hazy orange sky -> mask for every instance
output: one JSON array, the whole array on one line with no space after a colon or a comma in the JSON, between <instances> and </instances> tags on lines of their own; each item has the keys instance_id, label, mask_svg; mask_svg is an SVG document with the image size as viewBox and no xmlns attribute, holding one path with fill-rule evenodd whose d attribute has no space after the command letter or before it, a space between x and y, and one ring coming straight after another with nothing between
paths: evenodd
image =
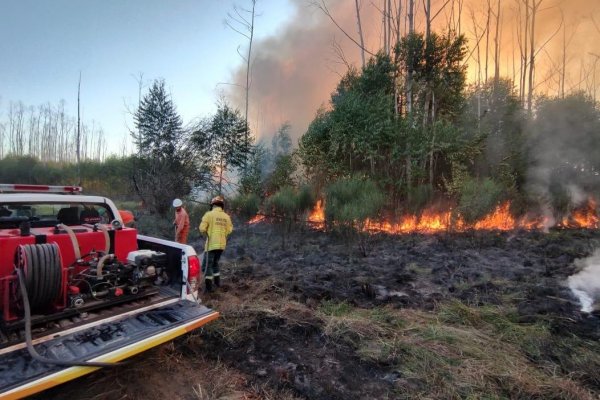
<instances>
[{"instance_id":1,"label":"hazy orange sky","mask_svg":"<svg viewBox=\"0 0 600 400\"><path fill-rule=\"evenodd\" d=\"M255 43L253 51L250 120L254 131L259 137L271 135L283 122L290 121L295 139L304 133L320 105L326 104L340 77L347 69L334 49L334 42L340 46L347 61L357 65L360 61L359 49L309 0L294 0L295 15L274 34ZM562 66L563 40L563 28L568 44L566 82L567 91L580 89L592 93L592 69L597 58L591 53L600 55L600 0L543 0L536 22L536 47L539 51L536 63L536 94L556 95L559 90L558 71ZM519 75L519 51L517 43L518 0L501 0L501 74L508 78ZM364 33L368 49L375 53L382 43L382 18L377 6L382 6L383 0L361 1L361 15ZM461 21L462 32L468 39L471 52L476 44L474 19L479 26L477 30L480 35L486 23L488 5L487 0L464 0ZM347 33L358 40L354 0L325 0L332 15ZM448 5L434 20L434 30L447 32L451 9ZM468 60L470 82L476 81L478 75L477 50ZM491 21L490 33L489 76L494 75L493 42L495 32L495 21ZM423 0L416 0L416 30L423 30ZM235 88L230 94L238 106L243 109L243 94ZM233 79L242 83L245 76L245 68L239 67ZM485 55L485 36L480 42L480 59L483 67ZM437 12L446 0L432 0L433 14ZM600 64L595 74L600 79ZM495 10L497 0L490 0Z\"/></svg>"}]
</instances>

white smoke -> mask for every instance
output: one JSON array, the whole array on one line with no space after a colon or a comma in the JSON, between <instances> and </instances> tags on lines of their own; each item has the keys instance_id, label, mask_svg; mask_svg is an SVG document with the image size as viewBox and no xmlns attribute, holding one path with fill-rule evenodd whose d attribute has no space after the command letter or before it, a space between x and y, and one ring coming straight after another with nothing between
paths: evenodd
<instances>
[{"instance_id":1,"label":"white smoke","mask_svg":"<svg viewBox=\"0 0 600 400\"><path fill-rule=\"evenodd\" d=\"M569 277L567 282L569 287L573 293L579 300L582 306L581 310L589 313L594 311L594 303L600 301L600 248L593 253L593 255L587 258L574 261L575 265L581 268L580 272Z\"/></svg>"}]
</instances>

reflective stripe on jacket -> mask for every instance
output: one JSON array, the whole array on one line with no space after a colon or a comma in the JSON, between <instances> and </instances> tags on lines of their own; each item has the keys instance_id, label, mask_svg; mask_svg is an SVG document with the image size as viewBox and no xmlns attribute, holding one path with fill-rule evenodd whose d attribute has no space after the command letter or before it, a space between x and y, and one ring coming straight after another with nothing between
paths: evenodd
<instances>
[{"instance_id":1,"label":"reflective stripe on jacket","mask_svg":"<svg viewBox=\"0 0 600 400\"><path fill-rule=\"evenodd\" d=\"M208 236L206 247L205 250L208 251L221 249L221 250L225 249L227 237L233 230L233 226L230 217L225 213L221 207L215 207L212 210L205 213L202 219L199 229L201 234Z\"/></svg>"}]
</instances>

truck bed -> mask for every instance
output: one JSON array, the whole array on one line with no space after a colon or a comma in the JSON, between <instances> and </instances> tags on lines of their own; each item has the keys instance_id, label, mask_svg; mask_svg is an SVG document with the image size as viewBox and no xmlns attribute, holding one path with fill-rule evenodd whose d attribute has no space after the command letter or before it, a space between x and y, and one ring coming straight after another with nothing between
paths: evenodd
<instances>
[{"instance_id":1,"label":"truck bed","mask_svg":"<svg viewBox=\"0 0 600 400\"><path fill-rule=\"evenodd\" d=\"M123 296L122 304L117 303L110 307L100 308L93 303L78 309L70 309L59 319L54 318L48 322L44 323L45 316L32 315L32 321L33 327L32 332L34 343L39 341L38 339L54 334L62 334L66 331L98 321L120 316L133 311L150 307L154 308L158 304L166 304L166 300L172 299L174 303L179 298L180 294L178 290L167 286L153 288L148 294L137 295L133 300ZM13 345L24 342L23 320L16 323L0 326L0 354L7 353L6 349L13 350Z\"/></svg>"},{"instance_id":2,"label":"truck bed","mask_svg":"<svg viewBox=\"0 0 600 400\"><path fill-rule=\"evenodd\" d=\"M195 329L217 318L218 313L191 301L175 299L163 299L165 304L159 302L155 308L148 305L143 309L118 314L112 317L105 317L95 322L88 321L65 331L63 327L60 335L54 337L50 334L35 340L35 349L44 357L70 361L93 361L114 362L122 360ZM98 368L89 367L63 367L45 364L32 360L25 346L13 346L2 349L0 356L0 398L20 398L40 391L91 372Z\"/></svg>"}]
</instances>

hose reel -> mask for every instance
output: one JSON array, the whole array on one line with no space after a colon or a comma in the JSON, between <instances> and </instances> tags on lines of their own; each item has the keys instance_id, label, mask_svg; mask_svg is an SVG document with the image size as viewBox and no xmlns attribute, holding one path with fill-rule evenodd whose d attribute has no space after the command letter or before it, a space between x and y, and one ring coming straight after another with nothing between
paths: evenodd
<instances>
[{"instance_id":1,"label":"hose reel","mask_svg":"<svg viewBox=\"0 0 600 400\"><path fill-rule=\"evenodd\" d=\"M15 266L22 271L25 282L25 286L29 295L29 302L32 310L38 310L46 308L61 296L62 288L62 276L60 250L57 244L38 244L22 245L18 246L15 256Z\"/></svg>"}]
</instances>

